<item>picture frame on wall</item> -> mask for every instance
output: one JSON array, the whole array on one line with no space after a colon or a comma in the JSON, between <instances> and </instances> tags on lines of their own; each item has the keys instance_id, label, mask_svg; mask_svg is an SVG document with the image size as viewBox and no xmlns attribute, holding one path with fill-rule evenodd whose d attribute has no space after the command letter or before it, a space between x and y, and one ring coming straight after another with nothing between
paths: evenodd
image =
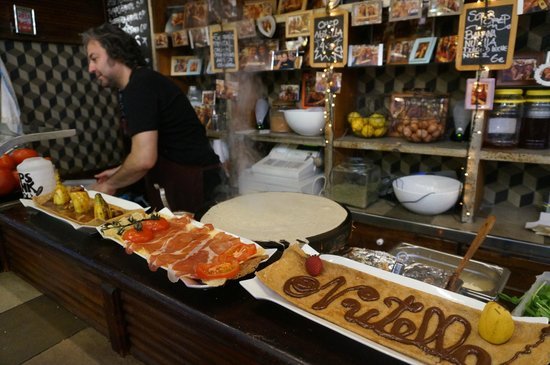
<instances>
[{"instance_id":1,"label":"picture frame on wall","mask_svg":"<svg viewBox=\"0 0 550 365\"><path fill-rule=\"evenodd\" d=\"M302 78L301 97L301 108L320 107L324 107L325 103L325 92L319 92L315 90L316 81L316 77L315 73L308 72L303 74Z\"/></svg>"},{"instance_id":2,"label":"picture frame on wall","mask_svg":"<svg viewBox=\"0 0 550 365\"><path fill-rule=\"evenodd\" d=\"M285 24L285 32L286 38L290 38L302 36L309 36L310 32L311 13L309 10L304 12L294 13L287 16Z\"/></svg>"},{"instance_id":3,"label":"picture frame on wall","mask_svg":"<svg viewBox=\"0 0 550 365\"><path fill-rule=\"evenodd\" d=\"M358 45L350 45L348 53L348 67L373 66L381 66L383 63L383 43L376 45L368 45L364 44Z\"/></svg>"},{"instance_id":4,"label":"picture frame on wall","mask_svg":"<svg viewBox=\"0 0 550 365\"><path fill-rule=\"evenodd\" d=\"M192 49L198 48L205 47L209 45L209 36L208 27L199 27L197 28L193 28L189 29L189 34L190 44Z\"/></svg>"},{"instance_id":5,"label":"picture frame on wall","mask_svg":"<svg viewBox=\"0 0 550 365\"><path fill-rule=\"evenodd\" d=\"M298 11L302 11L306 9L307 4L307 0L281 0L278 5L278 9L277 13L280 14L285 14Z\"/></svg>"},{"instance_id":6,"label":"picture frame on wall","mask_svg":"<svg viewBox=\"0 0 550 365\"><path fill-rule=\"evenodd\" d=\"M422 0L390 0L389 21L392 22L405 20L412 19L417 19L421 17L422 13Z\"/></svg>"},{"instance_id":7,"label":"picture frame on wall","mask_svg":"<svg viewBox=\"0 0 550 365\"><path fill-rule=\"evenodd\" d=\"M415 41L414 39L397 39L390 42L388 46L387 57L387 64L407 64Z\"/></svg>"},{"instance_id":8,"label":"picture frame on wall","mask_svg":"<svg viewBox=\"0 0 550 365\"><path fill-rule=\"evenodd\" d=\"M430 0L429 5L428 16L431 17L442 16L457 15L461 13L464 2L464 0L449 0L445 1L435 0Z\"/></svg>"},{"instance_id":9,"label":"picture frame on wall","mask_svg":"<svg viewBox=\"0 0 550 365\"><path fill-rule=\"evenodd\" d=\"M13 5L14 18L15 32L19 34L30 35L36 35L36 22L34 9L15 5Z\"/></svg>"},{"instance_id":10,"label":"picture frame on wall","mask_svg":"<svg viewBox=\"0 0 550 365\"><path fill-rule=\"evenodd\" d=\"M172 46L175 47L180 47L189 45L189 40L187 30L180 30L171 33L172 42Z\"/></svg>"},{"instance_id":11,"label":"picture frame on wall","mask_svg":"<svg viewBox=\"0 0 550 365\"><path fill-rule=\"evenodd\" d=\"M171 70L170 75L173 76L182 76L187 75L188 70L188 66L189 56L173 56L171 59Z\"/></svg>"},{"instance_id":12,"label":"picture frame on wall","mask_svg":"<svg viewBox=\"0 0 550 365\"><path fill-rule=\"evenodd\" d=\"M465 99L465 109L470 110L493 110L493 105L495 86L495 78L481 78L479 79L467 79L467 83Z\"/></svg>"},{"instance_id":13,"label":"picture frame on wall","mask_svg":"<svg viewBox=\"0 0 550 365\"><path fill-rule=\"evenodd\" d=\"M497 86L530 86L538 84L535 79L535 71L544 61L544 53L540 52L529 51L527 52L518 52L513 55L512 64L510 68L502 70L498 70L496 76L496 82Z\"/></svg>"},{"instance_id":14,"label":"picture frame on wall","mask_svg":"<svg viewBox=\"0 0 550 365\"><path fill-rule=\"evenodd\" d=\"M276 0L245 0L243 7L243 19L256 20L263 17L274 14L276 10Z\"/></svg>"},{"instance_id":15,"label":"picture frame on wall","mask_svg":"<svg viewBox=\"0 0 550 365\"><path fill-rule=\"evenodd\" d=\"M352 4L351 13L351 25L356 26L372 24L378 24L382 23L382 12L383 7L382 0L373 0L371 1L365 1L357 3Z\"/></svg>"},{"instance_id":16,"label":"picture frame on wall","mask_svg":"<svg viewBox=\"0 0 550 365\"><path fill-rule=\"evenodd\" d=\"M156 49L159 49L168 48L169 44L168 37L168 33L162 32L164 33L155 33L154 36L154 44Z\"/></svg>"},{"instance_id":17,"label":"picture frame on wall","mask_svg":"<svg viewBox=\"0 0 550 365\"><path fill-rule=\"evenodd\" d=\"M412 50L409 56L409 64L425 64L430 62L436 42L437 38L435 37L425 37L421 38L417 38L414 43Z\"/></svg>"},{"instance_id":18,"label":"picture frame on wall","mask_svg":"<svg viewBox=\"0 0 550 365\"><path fill-rule=\"evenodd\" d=\"M458 35L451 35L449 36L445 36L438 39L437 45L435 53L435 61L441 63L446 63L454 61L456 57L456 50L458 42Z\"/></svg>"},{"instance_id":19,"label":"picture frame on wall","mask_svg":"<svg viewBox=\"0 0 550 365\"><path fill-rule=\"evenodd\" d=\"M236 24L238 39L243 39L255 37L257 33L256 32L256 25L254 20L248 19L247 19L236 22Z\"/></svg>"},{"instance_id":20,"label":"picture frame on wall","mask_svg":"<svg viewBox=\"0 0 550 365\"><path fill-rule=\"evenodd\" d=\"M191 58L188 60L187 69L187 74L185 75L200 75L202 70L202 59L198 58Z\"/></svg>"}]
</instances>

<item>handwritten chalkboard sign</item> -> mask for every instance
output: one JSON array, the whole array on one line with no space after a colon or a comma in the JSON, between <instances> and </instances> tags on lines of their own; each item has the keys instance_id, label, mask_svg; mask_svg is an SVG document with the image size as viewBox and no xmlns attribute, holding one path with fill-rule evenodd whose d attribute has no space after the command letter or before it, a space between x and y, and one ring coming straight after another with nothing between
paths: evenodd
<instances>
[{"instance_id":1,"label":"handwritten chalkboard sign","mask_svg":"<svg viewBox=\"0 0 550 365\"><path fill-rule=\"evenodd\" d=\"M135 37L136 41L140 44L143 55L150 66L152 62L151 33L148 6L148 0L106 0L107 16L109 23L116 25L129 34Z\"/></svg>"},{"instance_id":2,"label":"handwritten chalkboard sign","mask_svg":"<svg viewBox=\"0 0 550 365\"><path fill-rule=\"evenodd\" d=\"M224 27L217 25L210 26L210 48L211 60L210 60L213 72L238 71L238 50L236 29L229 25L224 25Z\"/></svg>"},{"instance_id":3,"label":"handwritten chalkboard sign","mask_svg":"<svg viewBox=\"0 0 550 365\"><path fill-rule=\"evenodd\" d=\"M310 47L310 63L312 67L326 67L328 63L336 67L344 67L347 61L348 23L348 13L345 11L340 11L327 15L322 15L314 16L311 26L312 43Z\"/></svg>"},{"instance_id":4,"label":"handwritten chalkboard sign","mask_svg":"<svg viewBox=\"0 0 550 365\"><path fill-rule=\"evenodd\" d=\"M482 65L491 70L507 69L511 66L513 57L517 27L517 12L515 0L502 0L497 2L481 3L465 4L460 17L459 28L459 36L457 50L456 69L461 70L480 70Z\"/></svg>"}]
</instances>

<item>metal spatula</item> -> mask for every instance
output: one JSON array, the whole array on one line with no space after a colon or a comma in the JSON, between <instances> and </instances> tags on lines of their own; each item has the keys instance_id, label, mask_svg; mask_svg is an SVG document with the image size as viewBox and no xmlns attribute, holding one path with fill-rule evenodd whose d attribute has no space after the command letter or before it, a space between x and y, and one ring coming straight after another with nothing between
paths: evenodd
<instances>
[{"instance_id":1,"label":"metal spatula","mask_svg":"<svg viewBox=\"0 0 550 365\"><path fill-rule=\"evenodd\" d=\"M496 217L492 215L489 215L484 222L480 227L476 236L472 242L465 255L458 265L454 272L449 279L446 286L446 290L456 291L458 288L459 277L465 267L474 254L483 242L488 234L491 230L496 220Z\"/></svg>"}]
</instances>

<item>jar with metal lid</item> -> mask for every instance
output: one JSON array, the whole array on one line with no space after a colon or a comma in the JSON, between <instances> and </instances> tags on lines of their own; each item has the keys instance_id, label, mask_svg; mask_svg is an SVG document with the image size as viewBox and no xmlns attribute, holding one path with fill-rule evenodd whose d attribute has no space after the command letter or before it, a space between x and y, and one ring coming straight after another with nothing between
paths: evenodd
<instances>
[{"instance_id":1,"label":"jar with metal lid","mask_svg":"<svg viewBox=\"0 0 550 365\"><path fill-rule=\"evenodd\" d=\"M525 95L525 108L520 133L519 146L528 149L547 149L548 147L550 128L550 90L528 90Z\"/></svg>"},{"instance_id":2,"label":"jar with metal lid","mask_svg":"<svg viewBox=\"0 0 550 365\"><path fill-rule=\"evenodd\" d=\"M519 89L497 89L495 92L495 98L492 111L487 121L484 137L484 145L492 147L506 147L513 148L518 146L523 104L524 104L523 94L523 90Z\"/></svg>"},{"instance_id":3,"label":"jar with metal lid","mask_svg":"<svg viewBox=\"0 0 550 365\"><path fill-rule=\"evenodd\" d=\"M330 193L333 200L356 207L365 208L374 202L378 199L378 193L381 176L381 170L379 166L369 163L363 157L350 157L333 168L331 175L332 176Z\"/></svg>"}]
</instances>

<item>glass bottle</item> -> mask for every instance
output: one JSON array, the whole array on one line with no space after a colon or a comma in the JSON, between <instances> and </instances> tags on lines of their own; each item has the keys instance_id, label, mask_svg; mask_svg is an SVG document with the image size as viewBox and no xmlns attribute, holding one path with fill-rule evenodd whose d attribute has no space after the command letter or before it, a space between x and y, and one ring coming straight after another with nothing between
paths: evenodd
<instances>
[{"instance_id":1,"label":"glass bottle","mask_svg":"<svg viewBox=\"0 0 550 365\"><path fill-rule=\"evenodd\" d=\"M484 139L484 145L492 147L503 147L514 148L518 146L523 104L524 104L523 94L523 90L519 89L497 89L495 92L495 97L493 109L489 116L485 130Z\"/></svg>"},{"instance_id":2,"label":"glass bottle","mask_svg":"<svg viewBox=\"0 0 550 365\"><path fill-rule=\"evenodd\" d=\"M530 90L526 92L524 116L522 120L522 125L520 131L520 137L519 146L523 148L532 149L547 149L548 145L550 129L550 90Z\"/></svg>"}]
</instances>

